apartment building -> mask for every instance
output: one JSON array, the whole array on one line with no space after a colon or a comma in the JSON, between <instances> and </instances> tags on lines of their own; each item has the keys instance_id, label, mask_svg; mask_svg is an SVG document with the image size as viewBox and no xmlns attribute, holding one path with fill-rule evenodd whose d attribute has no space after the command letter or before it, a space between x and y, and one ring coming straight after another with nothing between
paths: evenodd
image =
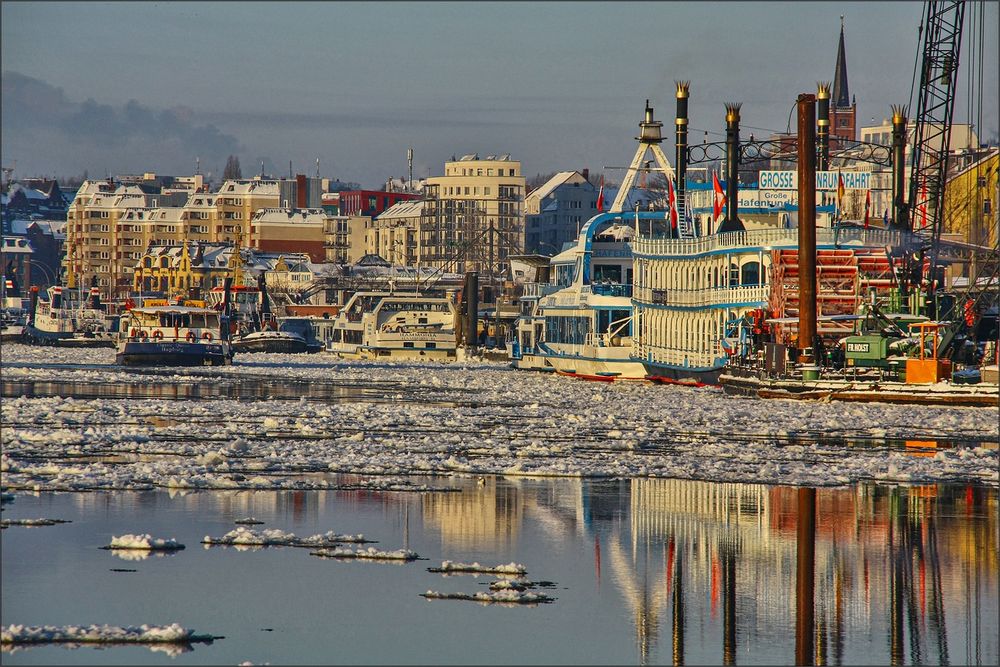
<instances>
[{"instance_id":1,"label":"apartment building","mask_svg":"<svg viewBox=\"0 0 1000 667\"><path fill-rule=\"evenodd\" d=\"M325 261L340 264L354 264L370 251L368 237L372 230L373 222L371 217L362 215L354 216L332 215L328 213L324 220L324 239Z\"/></svg>"},{"instance_id":2,"label":"apartment building","mask_svg":"<svg viewBox=\"0 0 1000 667\"><path fill-rule=\"evenodd\" d=\"M425 257L429 249L429 237L424 213L425 201L402 201L392 206L374 219L368 239L368 253L376 254L393 264L407 266L426 265Z\"/></svg>"},{"instance_id":3,"label":"apartment building","mask_svg":"<svg viewBox=\"0 0 1000 667\"><path fill-rule=\"evenodd\" d=\"M63 261L67 285L73 287L89 285L96 279L96 284L114 294L131 283L130 273L141 247L134 247L135 239L142 239L143 229L136 229L135 220L122 220L128 209L150 209L156 206L156 197L145 192L137 185L122 185L109 181L85 181L67 211L66 240L66 255Z\"/></svg>"},{"instance_id":4,"label":"apartment building","mask_svg":"<svg viewBox=\"0 0 1000 667\"><path fill-rule=\"evenodd\" d=\"M267 252L291 252L307 254L315 263L325 261L325 225L326 213L321 209L296 209L271 207L260 209L253 213L250 222L249 246Z\"/></svg>"},{"instance_id":5,"label":"apartment building","mask_svg":"<svg viewBox=\"0 0 1000 667\"><path fill-rule=\"evenodd\" d=\"M524 208L525 182L519 161L513 160L507 154L480 159L479 154L470 154L445 163L445 175L426 179L424 191L425 201L419 238L421 242L421 263L457 272L475 270L485 274L502 272L507 256L522 253L524 245Z\"/></svg>"},{"instance_id":6,"label":"apartment building","mask_svg":"<svg viewBox=\"0 0 1000 667\"><path fill-rule=\"evenodd\" d=\"M574 171L560 172L525 197L525 208L526 224L524 252L551 255L558 254L566 242L575 242L584 223L596 214L597 188L587 180L586 169L584 173Z\"/></svg>"},{"instance_id":7,"label":"apartment building","mask_svg":"<svg viewBox=\"0 0 1000 667\"><path fill-rule=\"evenodd\" d=\"M236 242L239 233L243 245L254 246L254 240L250 220L255 212L264 208L278 208L281 204L281 182L277 180L253 179L226 180L216 194L216 208L218 215L214 237L214 241Z\"/></svg>"}]
</instances>

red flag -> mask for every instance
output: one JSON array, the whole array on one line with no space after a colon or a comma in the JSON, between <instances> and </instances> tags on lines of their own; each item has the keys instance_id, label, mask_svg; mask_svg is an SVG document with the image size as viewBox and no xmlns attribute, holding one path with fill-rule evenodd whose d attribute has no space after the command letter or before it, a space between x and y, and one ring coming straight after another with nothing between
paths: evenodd
<instances>
[{"instance_id":1,"label":"red flag","mask_svg":"<svg viewBox=\"0 0 1000 667\"><path fill-rule=\"evenodd\" d=\"M926 227L927 221L927 202L928 196L926 182L924 182L921 187L918 209L921 215L921 228Z\"/></svg>"},{"instance_id":2,"label":"red flag","mask_svg":"<svg viewBox=\"0 0 1000 667\"><path fill-rule=\"evenodd\" d=\"M842 217L843 203L845 192L845 187L842 174L838 169L837 199L837 207L838 217Z\"/></svg>"},{"instance_id":3,"label":"red flag","mask_svg":"<svg viewBox=\"0 0 1000 667\"><path fill-rule=\"evenodd\" d=\"M134 300L130 297L127 297L124 304L124 308L127 310L131 310L131 309L135 308L135 304Z\"/></svg>"},{"instance_id":4,"label":"red flag","mask_svg":"<svg viewBox=\"0 0 1000 667\"><path fill-rule=\"evenodd\" d=\"M601 183L597 200L597 211L602 213L604 206L604 179L603 174L601 178Z\"/></svg>"},{"instance_id":5,"label":"red flag","mask_svg":"<svg viewBox=\"0 0 1000 667\"><path fill-rule=\"evenodd\" d=\"M678 217L676 205L676 197L672 179L667 179L668 194L669 218L671 222L671 227L676 230L677 227L677 221Z\"/></svg>"},{"instance_id":6,"label":"red flag","mask_svg":"<svg viewBox=\"0 0 1000 667\"><path fill-rule=\"evenodd\" d=\"M713 221L718 218L721 213L722 209L726 204L727 200L716 172L713 170L713 189L714 193L713 200Z\"/></svg>"},{"instance_id":7,"label":"red flag","mask_svg":"<svg viewBox=\"0 0 1000 667\"><path fill-rule=\"evenodd\" d=\"M869 225L869 217L871 202L870 193L869 189L866 193L865 209L864 218L864 228L868 229Z\"/></svg>"}]
</instances>

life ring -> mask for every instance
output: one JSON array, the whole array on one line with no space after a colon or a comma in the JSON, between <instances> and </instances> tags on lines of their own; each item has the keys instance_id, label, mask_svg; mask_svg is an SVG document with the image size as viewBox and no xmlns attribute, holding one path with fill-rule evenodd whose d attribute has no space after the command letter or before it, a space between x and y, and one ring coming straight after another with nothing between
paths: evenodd
<instances>
[{"instance_id":1,"label":"life ring","mask_svg":"<svg viewBox=\"0 0 1000 667\"><path fill-rule=\"evenodd\" d=\"M210 342L213 340L213 335L209 332L205 332L202 336L203 339Z\"/></svg>"},{"instance_id":2,"label":"life ring","mask_svg":"<svg viewBox=\"0 0 1000 667\"><path fill-rule=\"evenodd\" d=\"M147 332L144 330L140 330L138 333L139 338L143 339L141 340L145 340L149 337L148 336Z\"/></svg>"},{"instance_id":3,"label":"life ring","mask_svg":"<svg viewBox=\"0 0 1000 667\"><path fill-rule=\"evenodd\" d=\"M130 337L133 338L137 337L137 336L139 332L136 328L132 328L130 332Z\"/></svg>"},{"instance_id":4,"label":"life ring","mask_svg":"<svg viewBox=\"0 0 1000 667\"><path fill-rule=\"evenodd\" d=\"M160 330L154 330L152 334L152 339L157 340L162 339L163 337L163 332Z\"/></svg>"},{"instance_id":5,"label":"life ring","mask_svg":"<svg viewBox=\"0 0 1000 667\"><path fill-rule=\"evenodd\" d=\"M189 330L187 334L186 335L186 339L187 341L192 343L196 341L197 337L197 336L194 332Z\"/></svg>"}]
</instances>

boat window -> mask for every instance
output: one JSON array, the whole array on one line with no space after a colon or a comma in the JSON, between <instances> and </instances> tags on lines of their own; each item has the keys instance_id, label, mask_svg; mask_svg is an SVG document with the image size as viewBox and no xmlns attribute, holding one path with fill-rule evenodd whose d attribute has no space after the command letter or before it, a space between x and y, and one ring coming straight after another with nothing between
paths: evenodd
<instances>
[{"instance_id":1,"label":"boat window","mask_svg":"<svg viewBox=\"0 0 1000 667\"><path fill-rule=\"evenodd\" d=\"M622 283L622 270L620 265L606 265L602 264L594 266L594 271L593 282L601 282Z\"/></svg>"},{"instance_id":2,"label":"boat window","mask_svg":"<svg viewBox=\"0 0 1000 667\"><path fill-rule=\"evenodd\" d=\"M436 349L436 343L434 342L427 342L424 346L428 349Z\"/></svg>"},{"instance_id":3,"label":"boat window","mask_svg":"<svg viewBox=\"0 0 1000 667\"><path fill-rule=\"evenodd\" d=\"M403 348L414 348L414 342L410 341L405 341L407 342L403 342Z\"/></svg>"},{"instance_id":4,"label":"boat window","mask_svg":"<svg viewBox=\"0 0 1000 667\"><path fill-rule=\"evenodd\" d=\"M734 263L730 263L729 272L729 287L735 287L739 285L740 275L740 271L738 265Z\"/></svg>"},{"instance_id":5,"label":"boat window","mask_svg":"<svg viewBox=\"0 0 1000 667\"><path fill-rule=\"evenodd\" d=\"M756 285L760 284L760 262L752 261L743 265L741 272L741 285Z\"/></svg>"}]
</instances>

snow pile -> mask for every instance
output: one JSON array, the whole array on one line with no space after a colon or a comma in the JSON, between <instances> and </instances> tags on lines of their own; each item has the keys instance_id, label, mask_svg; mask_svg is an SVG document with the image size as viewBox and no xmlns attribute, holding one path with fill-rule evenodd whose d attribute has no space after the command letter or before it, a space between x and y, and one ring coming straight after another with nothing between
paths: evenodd
<instances>
[{"instance_id":1,"label":"snow pile","mask_svg":"<svg viewBox=\"0 0 1000 667\"><path fill-rule=\"evenodd\" d=\"M525 566L514 562L507 564L492 566L483 566L476 562L470 564L445 560L440 567L434 568L428 568L428 571L438 573L478 573L522 576L527 573Z\"/></svg>"},{"instance_id":2,"label":"snow pile","mask_svg":"<svg viewBox=\"0 0 1000 667\"><path fill-rule=\"evenodd\" d=\"M512 590L503 590L489 593L479 592L471 594L463 593L445 593L429 590L419 595L425 598L432 599L466 600L487 603L528 604L548 603L553 602L555 598L542 594Z\"/></svg>"},{"instance_id":3,"label":"snow pile","mask_svg":"<svg viewBox=\"0 0 1000 667\"><path fill-rule=\"evenodd\" d=\"M208 545L278 546L313 547L321 547L343 543L361 543L372 542L365 539L362 534L352 535L346 535L338 534L333 531L302 538L298 537L293 533L285 532L279 529L266 529L259 532L240 526L221 537L205 536L201 543Z\"/></svg>"},{"instance_id":4,"label":"snow pile","mask_svg":"<svg viewBox=\"0 0 1000 667\"><path fill-rule=\"evenodd\" d=\"M113 536L110 544L106 548L110 549L147 550L176 550L185 549L184 545L179 543L174 539L153 538L150 534L145 534L139 535L127 534L120 536Z\"/></svg>"},{"instance_id":5,"label":"snow pile","mask_svg":"<svg viewBox=\"0 0 1000 667\"><path fill-rule=\"evenodd\" d=\"M118 626L100 625L78 626L36 626L14 625L4 626L0 632L0 644L32 644L73 642L74 643L183 643L210 642L216 638L209 635L200 635L175 623L167 626L142 625L138 626Z\"/></svg>"},{"instance_id":6,"label":"snow pile","mask_svg":"<svg viewBox=\"0 0 1000 667\"><path fill-rule=\"evenodd\" d=\"M411 561L419 558L418 554L410 550L403 549L392 551L379 551L372 547L365 549L352 550L338 547L330 549L321 549L309 553L312 555L329 558L354 559L384 560L391 561Z\"/></svg>"}]
</instances>

